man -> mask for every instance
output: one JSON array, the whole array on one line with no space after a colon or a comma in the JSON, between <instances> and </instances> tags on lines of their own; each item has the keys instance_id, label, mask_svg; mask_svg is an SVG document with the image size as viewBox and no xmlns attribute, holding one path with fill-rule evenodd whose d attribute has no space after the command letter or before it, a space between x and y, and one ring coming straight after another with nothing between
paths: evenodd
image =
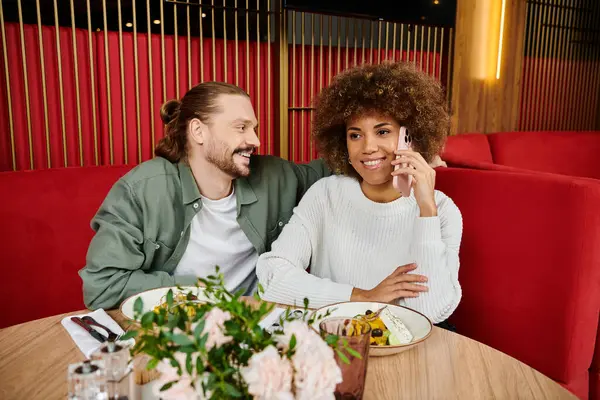
<instances>
[{"instance_id":1,"label":"man","mask_svg":"<svg viewBox=\"0 0 600 400\"><path fill-rule=\"evenodd\" d=\"M92 221L92 227L96 232L88 250L86 266L79 272L82 279L85 305L91 309L116 307L127 297L148 289L164 286L193 285L199 277L214 273L216 265L220 266L228 290L243 289L248 294L254 291L256 284L255 265L259 255L268 250L287 222L301 197L314 182L330 173L323 162L318 161L305 165L297 165L275 157L254 155L260 143L256 134L257 120L248 95L238 87L226 83L206 82L193 87L180 101L172 100L161 107L161 116L166 125L165 136L154 151L158 157L137 166L114 185Z\"/></svg>"}]
</instances>

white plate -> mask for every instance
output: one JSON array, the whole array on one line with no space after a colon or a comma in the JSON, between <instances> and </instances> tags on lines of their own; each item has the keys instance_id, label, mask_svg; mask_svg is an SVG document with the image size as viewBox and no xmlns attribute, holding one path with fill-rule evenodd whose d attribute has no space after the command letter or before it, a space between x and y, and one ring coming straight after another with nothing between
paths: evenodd
<instances>
[{"instance_id":1,"label":"white plate","mask_svg":"<svg viewBox=\"0 0 600 400\"><path fill-rule=\"evenodd\" d=\"M329 317L341 317L352 318L359 314L364 314L368 309L374 312L387 305L390 312L402 320L402 321L413 336L413 341L407 344L401 345L375 346L370 346L369 356L385 356L400 353L413 347L427 339L431 334L433 325L429 319L421 313L405 307L383 303L371 302L343 302L320 308L314 312L322 316L329 310L331 310ZM315 321L313 328L319 333L319 325L320 321Z\"/></svg>"},{"instance_id":2,"label":"white plate","mask_svg":"<svg viewBox=\"0 0 600 400\"><path fill-rule=\"evenodd\" d=\"M193 294L197 296L200 302L208 302L212 301L206 296L202 287L199 288L195 286L182 286L180 291L177 287L165 287L148 290L132 296L126 299L120 306L120 311L124 317L130 320L134 320L134 304L138 297L141 297L143 302L143 313L153 310L154 307L159 305L164 301L163 297L167 294L168 290L172 289L174 295L183 291L185 293L191 292Z\"/></svg>"}]
</instances>

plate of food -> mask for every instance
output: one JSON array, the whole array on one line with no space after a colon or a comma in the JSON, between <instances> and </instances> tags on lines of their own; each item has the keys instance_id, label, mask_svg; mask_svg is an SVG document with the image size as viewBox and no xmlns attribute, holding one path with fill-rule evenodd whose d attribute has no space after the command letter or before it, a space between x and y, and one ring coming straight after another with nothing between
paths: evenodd
<instances>
[{"instance_id":1,"label":"plate of food","mask_svg":"<svg viewBox=\"0 0 600 400\"><path fill-rule=\"evenodd\" d=\"M148 290L132 296L123 301L120 307L120 311L124 317L130 320L134 320L134 304L137 299L141 298L143 302L143 313L150 311L158 311L159 309L168 307L166 297L169 290L173 289L173 301L175 305L190 301L197 302L209 302L211 301L204 291L205 288L193 286L184 286L182 287L164 287Z\"/></svg>"},{"instance_id":2,"label":"plate of food","mask_svg":"<svg viewBox=\"0 0 600 400\"><path fill-rule=\"evenodd\" d=\"M370 356L383 356L396 354L409 349L426 340L432 332L433 324L426 316L414 310L401 306L375 302L343 302L323 307L314 312L319 316L325 316L329 312L328 317L339 317L356 318L368 322L371 327L371 344L369 352ZM319 331L319 324L322 319L314 321L313 328Z\"/></svg>"}]
</instances>

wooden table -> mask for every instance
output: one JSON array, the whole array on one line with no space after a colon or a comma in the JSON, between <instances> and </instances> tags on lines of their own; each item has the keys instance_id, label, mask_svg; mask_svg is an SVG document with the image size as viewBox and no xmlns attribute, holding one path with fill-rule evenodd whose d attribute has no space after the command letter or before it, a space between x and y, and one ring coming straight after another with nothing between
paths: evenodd
<instances>
[{"instance_id":1,"label":"wooden table","mask_svg":"<svg viewBox=\"0 0 600 400\"><path fill-rule=\"evenodd\" d=\"M543 399L576 398L572 394L550 379L524 364L494 349L462 336L435 327L433 334L424 342L412 349L394 356L370 358L364 400L405 399ZM67 365L85 359L61 324L61 319L68 315L85 313L81 311L44 318L0 330L0 399L6 400L19 399L65 399L67 392ZM118 311L109 311L110 315L122 325L123 319Z\"/></svg>"}]
</instances>

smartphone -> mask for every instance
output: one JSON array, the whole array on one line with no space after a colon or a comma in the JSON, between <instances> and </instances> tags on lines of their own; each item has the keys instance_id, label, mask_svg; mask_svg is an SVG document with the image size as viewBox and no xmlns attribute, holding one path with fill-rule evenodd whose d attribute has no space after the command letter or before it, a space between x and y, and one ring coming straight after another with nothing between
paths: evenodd
<instances>
[{"instance_id":1,"label":"smartphone","mask_svg":"<svg viewBox=\"0 0 600 400\"><path fill-rule=\"evenodd\" d=\"M393 186L401 195L405 197L409 197L411 192L412 178L414 178L410 175L399 175L393 177ZM405 127L401 127L399 134L397 148L399 150L407 150L412 149L411 143L411 139L410 135L408 131ZM403 164L396 165L394 169L395 171L401 167L405 167L408 165L405 163L401 163ZM395 157L398 158L399 156Z\"/></svg>"}]
</instances>

